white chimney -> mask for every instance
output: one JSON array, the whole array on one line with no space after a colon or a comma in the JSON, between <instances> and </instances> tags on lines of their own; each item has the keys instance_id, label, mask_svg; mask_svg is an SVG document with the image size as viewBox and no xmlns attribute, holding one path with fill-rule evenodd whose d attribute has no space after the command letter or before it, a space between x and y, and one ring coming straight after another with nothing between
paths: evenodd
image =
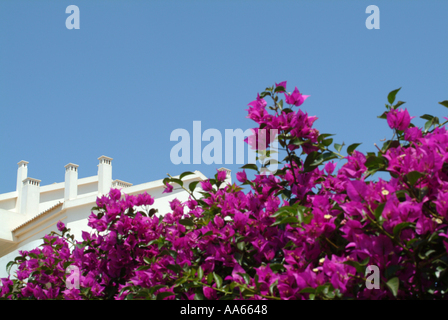
<instances>
[{"instance_id":1,"label":"white chimney","mask_svg":"<svg viewBox=\"0 0 448 320\"><path fill-rule=\"evenodd\" d=\"M41 180L30 178L26 178L23 182L22 186L21 195L20 213L27 215L36 215L39 213L40 191L40 184Z\"/></svg>"},{"instance_id":2,"label":"white chimney","mask_svg":"<svg viewBox=\"0 0 448 320\"><path fill-rule=\"evenodd\" d=\"M17 197L16 208L16 212L21 212L20 209L22 194L22 188L23 182L27 177L28 172L28 167L27 165L29 162L23 160L18 163L17 181L16 184Z\"/></svg>"},{"instance_id":3,"label":"white chimney","mask_svg":"<svg viewBox=\"0 0 448 320\"><path fill-rule=\"evenodd\" d=\"M64 199L65 201L69 200L74 199L77 197L78 172L78 165L71 163L70 163L65 166L66 171L65 172L65 182Z\"/></svg>"},{"instance_id":4,"label":"white chimney","mask_svg":"<svg viewBox=\"0 0 448 320\"><path fill-rule=\"evenodd\" d=\"M99 162L98 169L98 194L100 195L108 194L112 185L112 167L111 162L113 159L109 157L103 156L102 156L98 158Z\"/></svg>"},{"instance_id":5,"label":"white chimney","mask_svg":"<svg viewBox=\"0 0 448 320\"><path fill-rule=\"evenodd\" d=\"M27 178L27 169L28 169L27 165L29 162L23 160L18 163L18 165L17 182L16 187L16 191L20 192L22 186L23 180Z\"/></svg>"}]
</instances>

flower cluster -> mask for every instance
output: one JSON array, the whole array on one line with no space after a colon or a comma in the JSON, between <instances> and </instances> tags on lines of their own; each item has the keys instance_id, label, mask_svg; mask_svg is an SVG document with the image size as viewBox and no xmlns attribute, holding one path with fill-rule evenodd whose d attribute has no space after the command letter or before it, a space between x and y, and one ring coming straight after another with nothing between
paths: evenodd
<instances>
[{"instance_id":1,"label":"flower cluster","mask_svg":"<svg viewBox=\"0 0 448 320\"><path fill-rule=\"evenodd\" d=\"M183 173L180 179L166 178L164 194L173 191L172 183L178 184L191 194L189 200L182 202L176 199L170 202L170 212L163 216L155 216L154 199L146 193L137 196L123 195L119 189L111 189L108 195L99 198L88 220L93 233L82 232L83 242L75 241L62 221L56 225L61 234L47 235L41 248L21 253L9 266L18 265L15 277L1 279L0 296L7 299L283 299L446 299L448 287L448 165L448 132L435 116L424 115L428 122L423 129L414 126L407 110L397 110L398 104L392 106L396 91L383 117L393 131L393 137L377 152L362 153L356 150L358 143L348 147L346 156L341 155L342 145L335 143L333 151L329 149L333 139L311 127L317 118L291 108L302 105L307 97L296 88L292 93L286 93L286 82L281 82L261 93L249 105L248 116L258 124L253 137L246 140L254 149L267 152L272 141L268 132L259 148L261 129L274 130L285 155L282 168L272 175L263 175L255 165L245 165L236 179L251 190L245 193L241 185L225 183L226 171L218 171L214 178L200 182L203 197L197 197L197 181L184 186L181 178L191 173ZM389 181L368 179L379 170L391 174ZM79 289L73 286L73 277L66 273L68 267L79 271ZM346 160L345 164L336 172L334 159ZM272 114L267 109L266 95L273 99ZM257 170L254 179L249 180L245 170ZM378 270L377 278L369 276L370 265ZM284 92L287 108L277 96Z\"/></svg>"}]
</instances>

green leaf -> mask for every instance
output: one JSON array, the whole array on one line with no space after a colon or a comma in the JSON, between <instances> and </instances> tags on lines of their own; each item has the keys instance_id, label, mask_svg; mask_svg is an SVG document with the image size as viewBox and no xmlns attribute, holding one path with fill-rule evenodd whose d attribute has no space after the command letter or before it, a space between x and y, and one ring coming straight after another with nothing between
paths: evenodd
<instances>
[{"instance_id":1,"label":"green leaf","mask_svg":"<svg viewBox=\"0 0 448 320\"><path fill-rule=\"evenodd\" d=\"M280 162L275 159L271 159L269 160L265 163L264 164L263 166L266 167L270 165L281 164Z\"/></svg>"},{"instance_id":2,"label":"green leaf","mask_svg":"<svg viewBox=\"0 0 448 320\"><path fill-rule=\"evenodd\" d=\"M448 108L448 100L445 100L441 102L437 102L440 104Z\"/></svg>"},{"instance_id":3,"label":"green leaf","mask_svg":"<svg viewBox=\"0 0 448 320\"><path fill-rule=\"evenodd\" d=\"M410 172L406 175L409 182L411 186L414 186L416 182L417 182L419 178L423 176L424 174L417 171L414 171Z\"/></svg>"},{"instance_id":4,"label":"green leaf","mask_svg":"<svg viewBox=\"0 0 448 320\"><path fill-rule=\"evenodd\" d=\"M433 124L434 119L430 120L425 123L424 129L425 134Z\"/></svg>"},{"instance_id":5,"label":"green leaf","mask_svg":"<svg viewBox=\"0 0 448 320\"><path fill-rule=\"evenodd\" d=\"M375 208L374 215L377 221L379 221L379 220L382 215L383 209L384 211L385 203L380 203L376 209Z\"/></svg>"},{"instance_id":6,"label":"green leaf","mask_svg":"<svg viewBox=\"0 0 448 320\"><path fill-rule=\"evenodd\" d=\"M299 220L295 217L284 217L286 218L281 219L283 220L277 221L270 226L274 226L284 224L295 223L299 223Z\"/></svg>"},{"instance_id":7,"label":"green leaf","mask_svg":"<svg viewBox=\"0 0 448 320\"><path fill-rule=\"evenodd\" d=\"M177 257L177 252L173 250L163 250L158 254L162 256L163 255L169 255L173 257L175 260Z\"/></svg>"},{"instance_id":8,"label":"green leaf","mask_svg":"<svg viewBox=\"0 0 448 320\"><path fill-rule=\"evenodd\" d=\"M304 164L304 168L307 169L310 167L311 163L313 163L316 158L318 157L318 153L316 151L312 151L314 152L309 153L305 160Z\"/></svg>"},{"instance_id":9,"label":"green leaf","mask_svg":"<svg viewBox=\"0 0 448 320\"><path fill-rule=\"evenodd\" d=\"M273 214L272 213L271 217L277 217L285 215L292 216L294 216L296 211L296 210L294 207L290 206L285 206L283 207L282 207Z\"/></svg>"},{"instance_id":10,"label":"green leaf","mask_svg":"<svg viewBox=\"0 0 448 320\"><path fill-rule=\"evenodd\" d=\"M399 91L401 88L401 87L398 89L394 90L389 93L387 98L389 103L392 104L395 100L396 95Z\"/></svg>"},{"instance_id":11,"label":"green leaf","mask_svg":"<svg viewBox=\"0 0 448 320\"><path fill-rule=\"evenodd\" d=\"M162 292L158 294L157 293L156 300L162 300L167 297L175 295L173 292Z\"/></svg>"},{"instance_id":12,"label":"green leaf","mask_svg":"<svg viewBox=\"0 0 448 320\"><path fill-rule=\"evenodd\" d=\"M269 288L269 293L270 291L271 295L274 295L273 290L274 292L274 288L278 285L278 279L273 283L271 284Z\"/></svg>"},{"instance_id":13,"label":"green leaf","mask_svg":"<svg viewBox=\"0 0 448 320\"><path fill-rule=\"evenodd\" d=\"M330 160L338 157L332 152L326 152L324 153L319 155L315 160L310 166L317 166L321 164L325 161Z\"/></svg>"},{"instance_id":14,"label":"green leaf","mask_svg":"<svg viewBox=\"0 0 448 320\"><path fill-rule=\"evenodd\" d=\"M273 263L269 265L270 269L275 272L280 270L283 269L283 265L280 263Z\"/></svg>"},{"instance_id":15,"label":"green leaf","mask_svg":"<svg viewBox=\"0 0 448 320\"><path fill-rule=\"evenodd\" d=\"M308 216L304 217L302 224L310 224L311 220L313 219L314 215L310 214Z\"/></svg>"},{"instance_id":16,"label":"green leaf","mask_svg":"<svg viewBox=\"0 0 448 320\"><path fill-rule=\"evenodd\" d=\"M16 262L20 261L21 262L26 261L26 258L22 256L19 256L15 258L14 261ZM52 243L54 239L55 240L57 240L57 238L55 238L53 239L52 238Z\"/></svg>"},{"instance_id":17,"label":"green leaf","mask_svg":"<svg viewBox=\"0 0 448 320\"><path fill-rule=\"evenodd\" d=\"M244 241L240 242L238 242L237 247L240 251L243 251L245 247L245 245L246 245Z\"/></svg>"},{"instance_id":18,"label":"green leaf","mask_svg":"<svg viewBox=\"0 0 448 320\"><path fill-rule=\"evenodd\" d=\"M213 271L213 276L218 289L222 287L222 283L223 281L221 277L217 274L214 272Z\"/></svg>"},{"instance_id":19,"label":"green leaf","mask_svg":"<svg viewBox=\"0 0 448 320\"><path fill-rule=\"evenodd\" d=\"M318 137L318 142L322 142L325 138L336 135L334 134L320 134Z\"/></svg>"},{"instance_id":20,"label":"green leaf","mask_svg":"<svg viewBox=\"0 0 448 320\"><path fill-rule=\"evenodd\" d=\"M355 143L351 145L347 148L347 152L350 156L354 150L360 145L362 144L360 143Z\"/></svg>"},{"instance_id":21,"label":"green leaf","mask_svg":"<svg viewBox=\"0 0 448 320\"><path fill-rule=\"evenodd\" d=\"M279 87L276 87L274 91L275 93L278 92L283 92L287 90L282 86L277 86Z\"/></svg>"},{"instance_id":22,"label":"green leaf","mask_svg":"<svg viewBox=\"0 0 448 320\"><path fill-rule=\"evenodd\" d=\"M356 271L361 274L364 275L365 275L365 270L370 258L368 257L360 263L356 261L352 260L345 261L343 264L349 265L355 267Z\"/></svg>"},{"instance_id":23,"label":"green leaf","mask_svg":"<svg viewBox=\"0 0 448 320\"><path fill-rule=\"evenodd\" d=\"M424 114L424 115L419 118L421 118L427 120L431 120L435 117L433 116L428 114Z\"/></svg>"},{"instance_id":24,"label":"green leaf","mask_svg":"<svg viewBox=\"0 0 448 320\"><path fill-rule=\"evenodd\" d=\"M237 274L243 277L243 278L247 285L248 284L249 286L250 282L250 278L251 279L249 275L246 273L242 273L238 272Z\"/></svg>"},{"instance_id":25,"label":"green leaf","mask_svg":"<svg viewBox=\"0 0 448 320\"><path fill-rule=\"evenodd\" d=\"M254 170L258 172L259 171L257 165L253 164L247 164L243 166L239 169L250 169Z\"/></svg>"},{"instance_id":26,"label":"green leaf","mask_svg":"<svg viewBox=\"0 0 448 320\"><path fill-rule=\"evenodd\" d=\"M394 236L396 236L400 234L401 230L408 227L413 225L413 223L408 222L405 222L401 223L395 226L393 230Z\"/></svg>"},{"instance_id":27,"label":"green leaf","mask_svg":"<svg viewBox=\"0 0 448 320\"><path fill-rule=\"evenodd\" d=\"M331 138L329 139L327 139L322 142L323 145L327 147L331 145L333 143L333 139Z\"/></svg>"},{"instance_id":28,"label":"green leaf","mask_svg":"<svg viewBox=\"0 0 448 320\"><path fill-rule=\"evenodd\" d=\"M156 286L150 288L149 291L149 293L153 294L155 292L160 289L165 288L166 288L166 286L162 284L159 284L155 285Z\"/></svg>"},{"instance_id":29,"label":"green leaf","mask_svg":"<svg viewBox=\"0 0 448 320\"><path fill-rule=\"evenodd\" d=\"M201 266L199 266L198 273L198 279L201 281L204 275L204 272Z\"/></svg>"},{"instance_id":30,"label":"green leaf","mask_svg":"<svg viewBox=\"0 0 448 320\"><path fill-rule=\"evenodd\" d=\"M180 218L179 223L185 226L192 226L190 227L194 226L194 223L191 218L187 218L189 219L181 219Z\"/></svg>"},{"instance_id":31,"label":"green leaf","mask_svg":"<svg viewBox=\"0 0 448 320\"><path fill-rule=\"evenodd\" d=\"M308 287L303 289L299 292L302 293L315 293L316 291L316 289L311 287Z\"/></svg>"},{"instance_id":32,"label":"green leaf","mask_svg":"<svg viewBox=\"0 0 448 320\"><path fill-rule=\"evenodd\" d=\"M179 273L180 273L182 269L181 268L178 264L173 265L169 264L171 265L167 265L166 268L178 274Z\"/></svg>"},{"instance_id":33,"label":"green leaf","mask_svg":"<svg viewBox=\"0 0 448 320\"><path fill-rule=\"evenodd\" d=\"M425 254L425 258L427 258L433 253L437 251L434 250L428 250Z\"/></svg>"},{"instance_id":34,"label":"green leaf","mask_svg":"<svg viewBox=\"0 0 448 320\"><path fill-rule=\"evenodd\" d=\"M385 163L385 158L381 156L371 155L369 156L368 156L366 161L364 165L370 170L382 168Z\"/></svg>"},{"instance_id":35,"label":"green leaf","mask_svg":"<svg viewBox=\"0 0 448 320\"><path fill-rule=\"evenodd\" d=\"M200 292L196 292L198 293L195 293L194 300L203 300L205 299L204 295Z\"/></svg>"},{"instance_id":36,"label":"green leaf","mask_svg":"<svg viewBox=\"0 0 448 320\"><path fill-rule=\"evenodd\" d=\"M398 265L392 265L387 268L385 273L386 279L389 279L396 274L397 271L403 269L403 267Z\"/></svg>"},{"instance_id":37,"label":"green leaf","mask_svg":"<svg viewBox=\"0 0 448 320\"><path fill-rule=\"evenodd\" d=\"M393 277L395 278L390 279L386 284L394 296L396 297L398 293L399 285L399 281L398 277Z\"/></svg>"},{"instance_id":38,"label":"green leaf","mask_svg":"<svg viewBox=\"0 0 448 320\"><path fill-rule=\"evenodd\" d=\"M243 256L240 252L236 251L234 253L234 257L237 262L241 265L242 265L243 261Z\"/></svg>"},{"instance_id":39,"label":"green leaf","mask_svg":"<svg viewBox=\"0 0 448 320\"><path fill-rule=\"evenodd\" d=\"M181 186L183 186L183 184L182 180L174 178L173 179L172 177L171 182L174 182L180 185Z\"/></svg>"},{"instance_id":40,"label":"green leaf","mask_svg":"<svg viewBox=\"0 0 448 320\"><path fill-rule=\"evenodd\" d=\"M179 179L181 179L186 176L189 175L195 174L192 172L188 171L183 173L179 176Z\"/></svg>"},{"instance_id":41,"label":"green leaf","mask_svg":"<svg viewBox=\"0 0 448 320\"><path fill-rule=\"evenodd\" d=\"M280 100L280 102L278 102L278 104L281 110L283 107L283 100Z\"/></svg>"},{"instance_id":42,"label":"green leaf","mask_svg":"<svg viewBox=\"0 0 448 320\"><path fill-rule=\"evenodd\" d=\"M400 101L399 101L392 107L395 109L396 109L400 106L404 104L406 102Z\"/></svg>"},{"instance_id":43,"label":"green leaf","mask_svg":"<svg viewBox=\"0 0 448 320\"><path fill-rule=\"evenodd\" d=\"M137 267L137 271L147 270L151 268L151 266L149 265L144 265L142 266L138 268Z\"/></svg>"},{"instance_id":44,"label":"green leaf","mask_svg":"<svg viewBox=\"0 0 448 320\"><path fill-rule=\"evenodd\" d=\"M334 145L334 149L335 148L337 152L341 152L343 145L335 143Z\"/></svg>"},{"instance_id":45,"label":"green leaf","mask_svg":"<svg viewBox=\"0 0 448 320\"><path fill-rule=\"evenodd\" d=\"M299 146L307 142L310 142L310 140L302 140L298 138L295 138L291 140L290 143L291 144L298 146Z\"/></svg>"},{"instance_id":46,"label":"green leaf","mask_svg":"<svg viewBox=\"0 0 448 320\"><path fill-rule=\"evenodd\" d=\"M212 285L213 279L214 278L213 273L209 273L207 276L207 283L208 285Z\"/></svg>"},{"instance_id":47,"label":"green leaf","mask_svg":"<svg viewBox=\"0 0 448 320\"><path fill-rule=\"evenodd\" d=\"M385 112L381 115L376 117L382 119L387 119L387 112Z\"/></svg>"},{"instance_id":48,"label":"green leaf","mask_svg":"<svg viewBox=\"0 0 448 320\"><path fill-rule=\"evenodd\" d=\"M297 217L300 223L304 223L306 219L307 218L311 216L312 215L308 215L307 217L305 217L305 213L309 212L310 208L303 206L298 206L297 209ZM307 224L306 222L305 224Z\"/></svg>"},{"instance_id":49,"label":"green leaf","mask_svg":"<svg viewBox=\"0 0 448 320\"><path fill-rule=\"evenodd\" d=\"M11 262L8 262L6 267L6 271L8 274L9 276L10 272L10 271L12 267L15 263L14 261L9 261Z\"/></svg>"},{"instance_id":50,"label":"green leaf","mask_svg":"<svg viewBox=\"0 0 448 320\"><path fill-rule=\"evenodd\" d=\"M194 181L190 183L189 185L189 189L191 192L195 192L194 191L196 187L196 185L201 181Z\"/></svg>"},{"instance_id":51,"label":"green leaf","mask_svg":"<svg viewBox=\"0 0 448 320\"><path fill-rule=\"evenodd\" d=\"M269 92L264 91L264 93L263 91L260 95L260 98L263 98L268 95L271 96L271 93Z\"/></svg>"}]
</instances>

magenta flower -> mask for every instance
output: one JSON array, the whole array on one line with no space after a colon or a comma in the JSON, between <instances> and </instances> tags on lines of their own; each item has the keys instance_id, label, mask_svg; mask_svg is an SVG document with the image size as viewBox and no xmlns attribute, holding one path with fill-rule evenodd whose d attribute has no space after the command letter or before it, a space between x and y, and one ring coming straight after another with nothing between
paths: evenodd
<instances>
[{"instance_id":1,"label":"magenta flower","mask_svg":"<svg viewBox=\"0 0 448 320\"><path fill-rule=\"evenodd\" d=\"M61 221L58 221L57 225L57 229L61 232L63 232L66 228L65 224Z\"/></svg>"},{"instance_id":2,"label":"magenta flower","mask_svg":"<svg viewBox=\"0 0 448 320\"><path fill-rule=\"evenodd\" d=\"M239 182L240 181L242 183L246 182L247 180L247 176L244 169L243 170L242 172L238 172L236 175L236 176Z\"/></svg>"},{"instance_id":3,"label":"magenta flower","mask_svg":"<svg viewBox=\"0 0 448 320\"><path fill-rule=\"evenodd\" d=\"M137 206L144 205L153 205L154 203L154 198L152 197L145 191L144 193L137 196L136 203Z\"/></svg>"},{"instance_id":4,"label":"magenta flower","mask_svg":"<svg viewBox=\"0 0 448 320\"><path fill-rule=\"evenodd\" d=\"M202 181L200 182L201 186L204 191L211 191L213 189L211 184L209 180L205 180L207 181Z\"/></svg>"},{"instance_id":5,"label":"magenta flower","mask_svg":"<svg viewBox=\"0 0 448 320\"><path fill-rule=\"evenodd\" d=\"M225 170L219 171L220 170L216 170L218 171L217 176L217 180L220 181L224 181L226 179L227 173Z\"/></svg>"},{"instance_id":6,"label":"magenta flower","mask_svg":"<svg viewBox=\"0 0 448 320\"><path fill-rule=\"evenodd\" d=\"M121 191L118 189L113 189L113 187L110 191L109 195L110 195L111 200L115 200L115 201L120 199L121 195Z\"/></svg>"},{"instance_id":7,"label":"magenta flower","mask_svg":"<svg viewBox=\"0 0 448 320\"><path fill-rule=\"evenodd\" d=\"M173 186L168 183L167 182L165 190L161 193L171 193L173 190Z\"/></svg>"},{"instance_id":8,"label":"magenta flower","mask_svg":"<svg viewBox=\"0 0 448 320\"><path fill-rule=\"evenodd\" d=\"M421 138L422 138L422 130L416 127L411 127L413 128L407 128L405 131L405 140L410 141L416 141Z\"/></svg>"},{"instance_id":9,"label":"magenta flower","mask_svg":"<svg viewBox=\"0 0 448 320\"><path fill-rule=\"evenodd\" d=\"M203 290L204 296L209 300L217 300L217 291L209 287L205 287L204 285ZM212 285L215 286L216 286L216 284Z\"/></svg>"},{"instance_id":10,"label":"magenta flower","mask_svg":"<svg viewBox=\"0 0 448 320\"><path fill-rule=\"evenodd\" d=\"M327 162L327 163L324 168L327 173L327 174L331 175L336 167L336 165L332 160L331 162Z\"/></svg>"},{"instance_id":11,"label":"magenta flower","mask_svg":"<svg viewBox=\"0 0 448 320\"><path fill-rule=\"evenodd\" d=\"M58 230L65 232L64 237L50 235L44 236L44 244L30 251L18 251L22 258L17 260L16 280L0 279L0 298L15 299L122 299L143 298L149 294L174 294L163 298L179 300L198 298L197 294L208 299L267 299L271 296L287 300L316 298L369 299L418 299L421 293L432 299L447 299L447 284L437 276L438 260L443 261L448 251L448 177L446 164L448 160L448 130L443 126L428 132L417 128L411 128L407 111L390 110L387 122L394 128L403 130L406 140L412 143L389 148L387 152L366 155L356 150L344 159L348 161L338 171L339 162L326 162L321 166L307 169L305 155L315 149L320 133L311 126L317 118L301 111L271 112L265 109L267 103L258 96L250 105L249 117L259 124L252 138L245 140L258 149L265 149L271 139L268 134L272 130L283 131L289 135L282 146L292 151L300 147L301 155L292 161L285 158L282 173L275 175L256 175L250 182L250 192L228 185L217 190L215 180L202 181L203 197L185 200L173 199L159 216L141 211L134 207L154 204L154 199L146 192L139 195L124 195L117 189L112 189L107 195L97 198L97 206L87 220L92 232L82 231L82 242L77 241L71 250L72 236L62 221L57 222ZM381 282L397 277L400 285L396 294L383 285L377 290L366 289L365 274L351 265L360 263L366 258L380 269ZM365 181L367 170L376 169L379 161L380 167L391 174L391 180ZM80 290L71 287L74 274L69 276L65 274L67 265L78 266ZM420 251L429 259L420 276L413 258ZM306 98L297 90L285 97L290 105L300 105ZM223 281L222 286L237 285L229 295L214 287ZM423 237L435 241L426 255L426 244L421 244ZM225 180L227 171L218 171L214 178L220 182ZM239 182L249 182L243 169L236 175ZM195 274L204 285L191 285ZM250 296L243 296L242 285L249 287ZM173 186L166 184L164 193L172 192ZM281 92L287 81L275 85Z\"/></svg>"},{"instance_id":12,"label":"magenta flower","mask_svg":"<svg viewBox=\"0 0 448 320\"><path fill-rule=\"evenodd\" d=\"M295 89L291 95L287 95L285 92L285 99L288 104L291 104L296 106L300 106L309 96L310 95L302 95L297 88L296 86Z\"/></svg>"},{"instance_id":13,"label":"magenta flower","mask_svg":"<svg viewBox=\"0 0 448 320\"><path fill-rule=\"evenodd\" d=\"M261 99L258 93L257 98L257 99L253 101L248 104L249 105L257 109L262 108L263 108L267 105L266 101L262 98Z\"/></svg>"},{"instance_id":14,"label":"magenta flower","mask_svg":"<svg viewBox=\"0 0 448 320\"><path fill-rule=\"evenodd\" d=\"M409 127L411 119L415 117L411 118L407 110L408 109L398 111L394 109L390 111L387 115L387 120L389 127L393 129L397 129L403 131Z\"/></svg>"}]
</instances>

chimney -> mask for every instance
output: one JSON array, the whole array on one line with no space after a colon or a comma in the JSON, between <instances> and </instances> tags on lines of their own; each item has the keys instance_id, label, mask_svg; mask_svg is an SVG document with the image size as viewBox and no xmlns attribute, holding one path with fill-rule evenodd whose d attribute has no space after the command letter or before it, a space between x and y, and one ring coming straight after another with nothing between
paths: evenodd
<instances>
[{"instance_id":1,"label":"chimney","mask_svg":"<svg viewBox=\"0 0 448 320\"><path fill-rule=\"evenodd\" d=\"M21 195L20 213L27 215L36 215L39 213L40 191L40 184L41 180L30 178L26 178L23 182L22 186Z\"/></svg>"},{"instance_id":2,"label":"chimney","mask_svg":"<svg viewBox=\"0 0 448 320\"><path fill-rule=\"evenodd\" d=\"M109 157L103 156L102 156L98 158L99 162L98 169L98 194L100 195L108 194L112 185L112 167L111 162L113 159Z\"/></svg>"},{"instance_id":3,"label":"chimney","mask_svg":"<svg viewBox=\"0 0 448 320\"><path fill-rule=\"evenodd\" d=\"M17 181L16 184L17 197L16 208L16 212L21 212L20 209L21 200L22 196L22 188L23 182L27 177L28 171L27 173L28 168L27 165L29 162L23 160L18 163Z\"/></svg>"},{"instance_id":4,"label":"chimney","mask_svg":"<svg viewBox=\"0 0 448 320\"><path fill-rule=\"evenodd\" d=\"M65 201L74 199L77 197L78 171L78 165L71 163L70 163L65 166L65 182L64 199Z\"/></svg>"},{"instance_id":5,"label":"chimney","mask_svg":"<svg viewBox=\"0 0 448 320\"><path fill-rule=\"evenodd\" d=\"M16 192L17 190L20 195L20 191L22 187L23 180L27 178L27 169L28 169L27 165L29 162L23 160L18 163L18 166L17 181L16 188Z\"/></svg>"}]
</instances>

